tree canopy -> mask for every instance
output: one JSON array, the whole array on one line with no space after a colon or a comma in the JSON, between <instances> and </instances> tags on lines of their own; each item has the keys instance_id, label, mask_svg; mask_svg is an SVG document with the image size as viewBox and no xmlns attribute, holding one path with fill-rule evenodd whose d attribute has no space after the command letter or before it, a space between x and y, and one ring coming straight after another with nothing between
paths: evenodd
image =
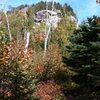
<instances>
[{"instance_id":1,"label":"tree canopy","mask_svg":"<svg viewBox=\"0 0 100 100\"><path fill-rule=\"evenodd\" d=\"M78 71L78 75L75 77L75 81L80 85L80 91L84 93L92 93L96 91L98 93L100 93L100 91L98 90L100 87L100 73L99 75L100 69L100 23L98 23L97 24L96 19L99 19L95 16L92 18L88 18L87 21L83 22L83 24L78 28L80 29L75 30L75 32L69 37L69 41L67 47L66 45L67 51L68 53L69 51L69 55L67 57L67 61L66 63L72 67L73 67L74 71L75 69L77 73Z\"/></svg>"}]
</instances>

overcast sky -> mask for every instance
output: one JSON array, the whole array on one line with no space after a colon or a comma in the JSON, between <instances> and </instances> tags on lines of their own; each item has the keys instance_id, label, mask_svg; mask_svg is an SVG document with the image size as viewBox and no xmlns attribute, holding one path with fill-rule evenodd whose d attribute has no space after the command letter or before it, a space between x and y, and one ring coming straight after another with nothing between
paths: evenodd
<instances>
[{"instance_id":1,"label":"overcast sky","mask_svg":"<svg viewBox=\"0 0 100 100\"><path fill-rule=\"evenodd\" d=\"M94 15L100 16L100 4L96 4L96 0L55 0L56 2L60 2L62 4L66 3L70 5L74 10L77 15L78 19L81 21L86 19L86 18L91 16ZM4 5L4 2L7 1L6 6L7 8L8 5L12 5L13 7L18 6L22 4L27 4L32 5L30 4L36 3L42 0L1 0L0 1L0 10L1 8L1 7L4 8L4 6L1 6L1 4ZM47 0L48 1L53 1L51 0ZM45 0L43 0L44 2Z\"/></svg>"}]
</instances>

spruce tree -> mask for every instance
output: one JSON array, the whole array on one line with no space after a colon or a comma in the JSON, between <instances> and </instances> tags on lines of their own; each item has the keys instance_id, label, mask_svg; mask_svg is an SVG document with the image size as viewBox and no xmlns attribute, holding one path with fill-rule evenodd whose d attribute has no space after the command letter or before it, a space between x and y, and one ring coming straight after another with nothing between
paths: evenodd
<instances>
[{"instance_id":1,"label":"spruce tree","mask_svg":"<svg viewBox=\"0 0 100 100\"><path fill-rule=\"evenodd\" d=\"M67 45L67 51L69 54L67 58L67 62L66 63L72 67L73 67L73 68L77 73L78 71L78 75L73 79L80 85L80 91L83 93L92 93L90 94L97 92L95 93L100 93L99 89L100 87L100 23L97 22L97 19L100 19L99 17L93 16L93 18L88 18L87 21L83 22L83 23L80 27L80 28L75 31L69 38L69 43Z\"/></svg>"}]
</instances>

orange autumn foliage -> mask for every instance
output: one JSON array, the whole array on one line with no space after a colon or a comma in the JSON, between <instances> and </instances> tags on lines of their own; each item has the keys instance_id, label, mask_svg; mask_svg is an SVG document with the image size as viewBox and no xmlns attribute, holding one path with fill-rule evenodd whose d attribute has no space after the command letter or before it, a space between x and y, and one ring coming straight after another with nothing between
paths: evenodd
<instances>
[{"instance_id":1,"label":"orange autumn foliage","mask_svg":"<svg viewBox=\"0 0 100 100\"><path fill-rule=\"evenodd\" d=\"M53 80L49 80L46 82L42 82L38 83L37 88L36 94L35 95L40 97L40 100L56 100L57 96L57 94L58 96L60 92L60 88Z\"/></svg>"},{"instance_id":2,"label":"orange autumn foliage","mask_svg":"<svg viewBox=\"0 0 100 100\"><path fill-rule=\"evenodd\" d=\"M6 44L2 50L2 60L1 60L3 64L9 63L8 62L9 60L12 61L17 58L18 58L21 63L23 63L23 62L32 58L32 51L29 47L27 50L27 53L25 53L25 49L26 50L24 45L24 41L20 41L14 40Z\"/></svg>"}]
</instances>

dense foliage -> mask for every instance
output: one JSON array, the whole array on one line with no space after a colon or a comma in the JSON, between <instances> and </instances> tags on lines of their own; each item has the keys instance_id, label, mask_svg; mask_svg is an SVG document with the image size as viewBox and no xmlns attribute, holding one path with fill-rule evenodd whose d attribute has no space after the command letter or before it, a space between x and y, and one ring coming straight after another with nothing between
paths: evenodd
<instances>
[{"instance_id":1,"label":"dense foliage","mask_svg":"<svg viewBox=\"0 0 100 100\"><path fill-rule=\"evenodd\" d=\"M0 12L0 15L2 15L2 20L0 23L0 100L86 100L84 99L91 100L95 99L99 100L100 90L100 73L99 75L100 69L100 23L96 22L100 18L95 16L93 18L89 18L81 24L77 30L76 27L77 22L71 20L72 15L77 20L75 13L72 8L67 4L62 5L59 3L54 2L54 10L61 10L61 20L58 24L57 29L52 29L50 35L46 54L44 55L45 25L44 21L39 25L34 22L34 17L36 12L40 10L46 9L46 3L42 1L38 3L30 6L28 5L21 5L15 8L11 7L10 11L7 12L7 16L5 16L4 12ZM29 43L28 48L25 47L26 44L25 35L26 32L30 32ZM9 26L11 35L13 40L10 40L8 32L7 20L5 19L8 17ZM48 9L51 10L52 6L52 2L48 2ZM25 12L21 12L24 8Z\"/></svg>"},{"instance_id":2,"label":"dense foliage","mask_svg":"<svg viewBox=\"0 0 100 100\"><path fill-rule=\"evenodd\" d=\"M100 94L100 63L100 23L98 23L95 21L99 18L94 16L93 18L89 18L88 17L87 22L83 22L83 23L78 30L75 31L69 38L69 42L67 46L67 52L69 52L69 55L67 57L67 61L66 63L72 67L78 74L74 79L80 86L79 89L80 93L84 94L88 93L86 94L94 96L96 95L99 96Z\"/></svg>"}]
</instances>

